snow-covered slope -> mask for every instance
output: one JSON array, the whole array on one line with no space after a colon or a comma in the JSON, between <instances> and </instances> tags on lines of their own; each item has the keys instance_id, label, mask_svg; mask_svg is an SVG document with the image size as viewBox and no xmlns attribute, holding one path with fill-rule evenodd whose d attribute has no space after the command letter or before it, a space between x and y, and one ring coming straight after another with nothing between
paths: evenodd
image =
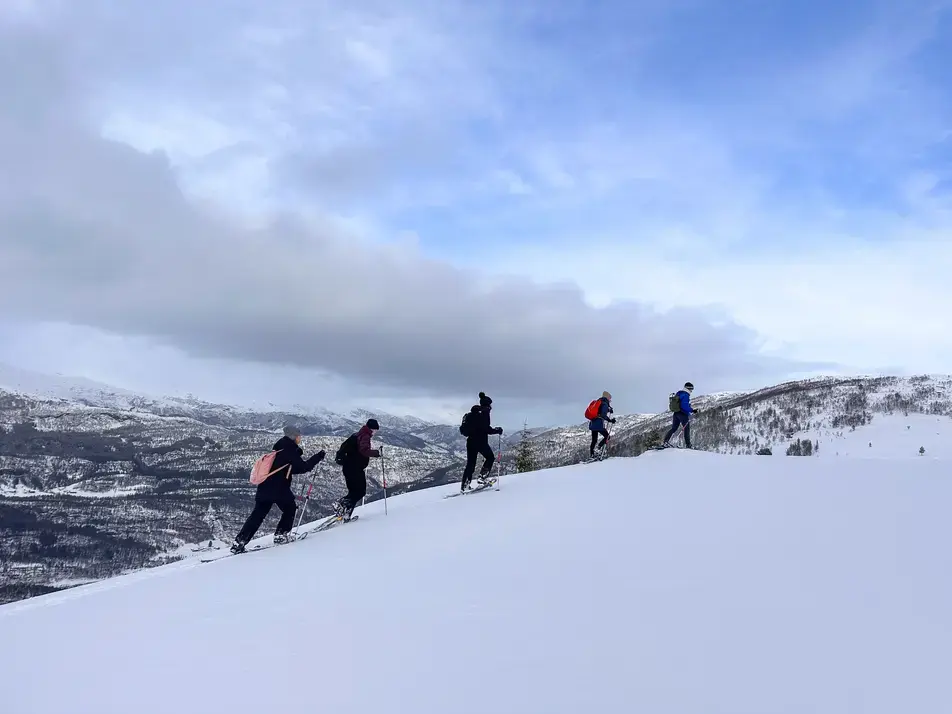
<instances>
[{"instance_id":1,"label":"snow-covered slope","mask_svg":"<svg viewBox=\"0 0 952 714\"><path fill-rule=\"evenodd\" d=\"M777 459L668 450L632 458L504 477L501 489L444 501L452 486L407 494L360 510L361 520L297 543L208 564L185 562L0 607L0 674L4 710L19 714L318 711L376 714L647 712L654 714L885 714L952 711L948 672L952 656L952 576L946 545L952 541L952 481L942 460Z\"/></svg>"}]
</instances>

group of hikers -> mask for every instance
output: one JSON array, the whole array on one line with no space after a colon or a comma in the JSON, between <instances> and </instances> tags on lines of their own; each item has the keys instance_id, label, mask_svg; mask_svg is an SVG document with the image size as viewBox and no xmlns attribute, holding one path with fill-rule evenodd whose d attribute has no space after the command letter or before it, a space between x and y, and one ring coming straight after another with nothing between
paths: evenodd
<instances>
[{"instance_id":1,"label":"group of hikers","mask_svg":"<svg viewBox=\"0 0 952 714\"><path fill-rule=\"evenodd\" d=\"M273 537L276 544L289 542L297 508L296 499L291 489L292 475L308 473L324 460L326 453L322 449L307 459L303 459L302 435L298 427L286 426L283 437L273 445L269 474L257 486L254 508L230 547L233 553L243 552L274 505L282 512ZM366 469L371 459L382 457L382 448L374 448L372 438L380 428L377 419L371 418L360 429L345 440L335 456L335 461L342 469L347 491L335 504L335 516L345 522L351 520L354 509L367 493ZM470 490L479 455L483 455L483 464L476 479L479 486L484 486L491 482L491 472L497 457L489 443L490 435L503 435L503 427L493 427L491 423L492 399L481 391L478 402L463 416L459 432L466 437L467 458L460 485L461 493ZM592 435L590 453L594 459L598 448L603 454L611 437L605 425L616 423L611 405L612 395L605 390L601 397L591 402L585 412ZM694 384L686 382L683 389L672 395L668 410L673 412L671 429L664 438L662 447L670 447L670 439L682 426L686 448L690 448L690 417L699 411L689 403Z\"/></svg>"},{"instance_id":2,"label":"group of hikers","mask_svg":"<svg viewBox=\"0 0 952 714\"><path fill-rule=\"evenodd\" d=\"M589 428L591 432L590 455L592 459L597 458L596 451L603 454L611 437L605 424L616 424L611 404L612 395L605 390L601 397L591 402L585 412L585 416L589 421ZM670 440L679 429L683 428L685 448L691 448L690 431L691 415L700 411L691 405L690 398L695 386L690 382L686 382L682 389L671 395L669 402L669 409L672 413L672 426L663 439L661 448L670 447ZM602 440L598 441L600 435Z\"/></svg>"}]
</instances>

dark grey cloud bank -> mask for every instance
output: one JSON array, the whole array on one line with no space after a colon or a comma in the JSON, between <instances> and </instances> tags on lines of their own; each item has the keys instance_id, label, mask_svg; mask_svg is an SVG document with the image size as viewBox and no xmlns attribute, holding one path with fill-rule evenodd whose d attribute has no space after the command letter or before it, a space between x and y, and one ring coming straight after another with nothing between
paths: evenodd
<instances>
[{"instance_id":1,"label":"dark grey cloud bank","mask_svg":"<svg viewBox=\"0 0 952 714\"><path fill-rule=\"evenodd\" d=\"M529 281L488 279L402 249L371 245L328 223L308 225L292 216L278 217L264 229L249 230L202 212L185 198L165 157L102 139L87 121L85 87L58 38L45 31L0 25L0 243L0 313L11 318L89 325L123 334L155 337L195 355L319 368L359 382L405 388L408 393L465 394L484 389L509 397L558 402L578 400L604 388L634 396L654 394L684 380L725 387L762 378L766 381L803 366L757 354L757 336L731 322L715 324L704 312L684 309L661 315L632 302L594 310L575 286L540 286Z\"/></svg>"}]
</instances>

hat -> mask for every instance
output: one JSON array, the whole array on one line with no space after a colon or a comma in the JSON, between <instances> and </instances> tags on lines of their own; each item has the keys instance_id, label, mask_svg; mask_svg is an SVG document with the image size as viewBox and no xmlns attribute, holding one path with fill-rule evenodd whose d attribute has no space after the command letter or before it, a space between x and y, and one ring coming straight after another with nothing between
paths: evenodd
<instances>
[{"instance_id":1,"label":"hat","mask_svg":"<svg viewBox=\"0 0 952 714\"><path fill-rule=\"evenodd\" d=\"M481 407L490 406L492 403L492 399L483 392L479 392L479 402Z\"/></svg>"},{"instance_id":2,"label":"hat","mask_svg":"<svg viewBox=\"0 0 952 714\"><path fill-rule=\"evenodd\" d=\"M612 395L607 391L603 391L602 396L604 398L609 400L610 402L612 399Z\"/></svg>"},{"instance_id":3,"label":"hat","mask_svg":"<svg viewBox=\"0 0 952 714\"><path fill-rule=\"evenodd\" d=\"M379 430L380 426L377 420L372 418L367 421L366 426L372 430Z\"/></svg>"},{"instance_id":4,"label":"hat","mask_svg":"<svg viewBox=\"0 0 952 714\"><path fill-rule=\"evenodd\" d=\"M684 388L690 391L694 389L694 385L690 382L687 382L684 384Z\"/></svg>"},{"instance_id":5,"label":"hat","mask_svg":"<svg viewBox=\"0 0 952 714\"><path fill-rule=\"evenodd\" d=\"M289 425L284 428L283 432L286 437L293 439L295 439L301 436L300 430L293 426Z\"/></svg>"}]
</instances>

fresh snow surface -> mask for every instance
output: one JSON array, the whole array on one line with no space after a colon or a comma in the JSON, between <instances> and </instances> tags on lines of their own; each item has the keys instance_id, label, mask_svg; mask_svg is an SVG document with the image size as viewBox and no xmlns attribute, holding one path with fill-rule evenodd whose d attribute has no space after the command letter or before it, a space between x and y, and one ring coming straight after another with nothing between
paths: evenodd
<instances>
[{"instance_id":1,"label":"fresh snow surface","mask_svg":"<svg viewBox=\"0 0 952 714\"><path fill-rule=\"evenodd\" d=\"M809 440L820 447L813 456L821 458L848 457L852 458L893 459L919 458L952 460L952 416L915 413L906 415L898 414L875 414L871 422L852 430L848 427L834 428L827 426L800 431L787 438L766 443L772 448L773 455L786 458L785 453L790 443L796 439ZM820 414L816 420L823 420L827 415ZM920 447L926 450L923 454L919 454Z\"/></svg>"},{"instance_id":2,"label":"fresh snow surface","mask_svg":"<svg viewBox=\"0 0 952 714\"><path fill-rule=\"evenodd\" d=\"M0 701L10 714L204 714L209 712L512 713L644 712L652 714L882 714L952 711L952 519L952 479L946 462L912 457L901 460L772 458L671 450L503 478L500 489L444 501L452 486L412 493L364 508L360 520L290 545L201 565L198 558L0 607Z\"/></svg>"}]
</instances>

